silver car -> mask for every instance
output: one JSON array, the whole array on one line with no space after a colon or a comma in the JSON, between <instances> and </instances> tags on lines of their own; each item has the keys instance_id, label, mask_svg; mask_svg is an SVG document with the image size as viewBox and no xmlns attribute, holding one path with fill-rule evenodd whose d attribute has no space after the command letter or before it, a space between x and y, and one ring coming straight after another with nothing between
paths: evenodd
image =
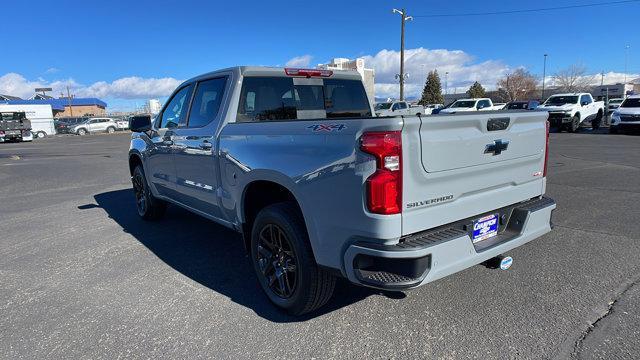
<instances>
[{"instance_id":1,"label":"silver car","mask_svg":"<svg viewBox=\"0 0 640 360\"><path fill-rule=\"evenodd\" d=\"M85 121L76 125L70 129L70 133L81 135L85 135L89 133L97 133L99 132L114 133L118 127L117 123L113 119L109 118L90 118Z\"/></svg>"}]
</instances>

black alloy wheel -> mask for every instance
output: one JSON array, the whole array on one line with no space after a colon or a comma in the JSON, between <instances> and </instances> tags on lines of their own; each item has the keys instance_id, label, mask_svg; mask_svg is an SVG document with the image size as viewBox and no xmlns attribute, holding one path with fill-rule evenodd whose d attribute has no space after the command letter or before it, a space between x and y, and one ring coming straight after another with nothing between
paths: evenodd
<instances>
[{"instance_id":1,"label":"black alloy wheel","mask_svg":"<svg viewBox=\"0 0 640 360\"><path fill-rule=\"evenodd\" d=\"M155 220L162 217L166 209L166 202L162 200L155 198L151 192L147 184L144 172L141 165L138 165L134 170L131 180L132 180L133 189L136 202L136 208L139 216L146 220Z\"/></svg>"},{"instance_id":2,"label":"black alloy wheel","mask_svg":"<svg viewBox=\"0 0 640 360\"><path fill-rule=\"evenodd\" d=\"M136 201L136 207L139 215L142 216L147 212L147 201L145 191L144 181L145 181L143 174L140 172L136 171L132 179L134 193Z\"/></svg>"},{"instance_id":3,"label":"black alloy wheel","mask_svg":"<svg viewBox=\"0 0 640 360\"><path fill-rule=\"evenodd\" d=\"M283 299L288 299L293 295L298 285L298 263L294 248L284 231L276 224L268 223L260 230L257 253L257 261L263 281L274 294Z\"/></svg>"}]
</instances>

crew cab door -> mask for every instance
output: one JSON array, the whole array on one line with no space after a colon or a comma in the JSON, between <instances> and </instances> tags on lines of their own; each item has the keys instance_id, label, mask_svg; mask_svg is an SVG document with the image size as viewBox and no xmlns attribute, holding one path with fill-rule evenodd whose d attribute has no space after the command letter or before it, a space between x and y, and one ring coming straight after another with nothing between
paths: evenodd
<instances>
[{"instance_id":1,"label":"crew cab door","mask_svg":"<svg viewBox=\"0 0 640 360\"><path fill-rule=\"evenodd\" d=\"M590 94L584 94L580 96L580 106L579 110L582 115L581 120L583 121L592 119L597 113L596 106Z\"/></svg>"},{"instance_id":2,"label":"crew cab door","mask_svg":"<svg viewBox=\"0 0 640 360\"><path fill-rule=\"evenodd\" d=\"M145 169L147 178L155 188L160 195L174 198L176 187L176 172L173 155L174 145L174 136L176 128L186 116L187 111L192 91L192 85L188 85L176 91L163 110L158 116L154 128L150 137L151 143L148 150L148 155L147 166Z\"/></svg>"},{"instance_id":3,"label":"crew cab door","mask_svg":"<svg viewBox=\"0 0 640 360\"><path fill-rule=\"evenodd\" d=\"M218 188L220 183L218 165L216 132L222 116L221 106L228 80L228 76L221 76L197 82L189 112L184 122L175 131L173 136L174 148L174 157L176 172L176 181L177 201L191 208L216 218L222 218L222 214L219 204Z\"/></svg>"}]
</instances>

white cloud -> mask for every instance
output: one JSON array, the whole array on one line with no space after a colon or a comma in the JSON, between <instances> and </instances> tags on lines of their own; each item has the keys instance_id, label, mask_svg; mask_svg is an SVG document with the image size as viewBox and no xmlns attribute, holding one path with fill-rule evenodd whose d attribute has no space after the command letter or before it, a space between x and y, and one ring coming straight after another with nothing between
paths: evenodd
<instances>
[{"instance_id":1,"label":"white cloud","mask_svg":"<svg viewBox=\"0 0 640 360\"><path fill-rule=\"evenodd\" d=\"M168 96L183 81L172 78L152 78L130 77L121 78L111 82L100 81L89 85L80 84L71 78L62 80L51 81L47 81L41 78L34 80L29 80L17 73L8 73L0 77L0 93L27 98L34 94L34 89L38 87L50 87L54 90L49 94L56 97L62 94L66 94L67 86L73 94L80 97L95 97L103 99L144 99Z\"/></svg>"},{"instance_id":2,"label":"white cloud","mask_svg":"<svg viewBox=\"0 0 640 360\"><path fill-rule=\"evenodd\" d=\"M56 73L60 71L61 70L55 67L51 67L49 68L44 72L47 74L51 74Z\"/></svg>"},{"instance_id":3,"label":"white cloud","mask_svg":"<svg viewBox=\"0 0 640 360\"><path fill-rule=\"evenodd\" d=\"M498 60L490 60L476 63L472 56L460 50L414 48L405 50L405 71L409 76L405 83L405 93L409 96L419 96L428 72L432 70L437 69L441 78L443 89L445 85L445 73L448 72L447 81L449 93L465 91L473 82L478 81L488 89L494 89L497 81L510 71L511 67ZM399 71L400 59L399 51L384 49L373 55L364 56L366 67L375 68L376 97L398 97L399 86L395 76Z\"/></svg>"},{"instance_id":4,"label":"white cloud","mask_svg":"<svg viewBox=\"0 0 640 360\"><path fill-rule=\"evenodd\" d=\"M124 77L116 80L110 83L102 81L97 82L87 87L81 88L76 91L79 96L105 98L128 99L140 99L167 96L183 81L172 78L152 78L130 77Z\"/></svg>"},{"instance_id":5,"label":"white cloud","mask_svg":"<svg viewBox=\"0 0 640 360\"><path fill-rule=\"evenodd\" d=\"M286 62L285 66L288 67L308 67L310 64L313 57L310 55L301 55L303 56L298 56L293 58Z\"/></svg>"}]
</instances>

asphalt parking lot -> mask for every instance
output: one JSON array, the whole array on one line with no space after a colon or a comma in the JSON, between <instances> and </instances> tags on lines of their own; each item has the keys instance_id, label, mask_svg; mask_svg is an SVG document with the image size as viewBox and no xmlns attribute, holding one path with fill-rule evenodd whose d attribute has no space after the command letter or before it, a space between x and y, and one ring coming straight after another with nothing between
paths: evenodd
<instances>
[{"instance_id":1,"label":"asphalt parking lot","mask_svg":"<svg viewBox=\"0 0 640 360\"><path fill-rule=\"evenodd\" d=\"M640 347L640 136L585 132L577 134L551 133L547 194L557 201L553 232L508 254L515 259L509 271L491 270L480 265L406 293L383 293L339 282L333 298L321 312L297 319L275 310L261 292L237 234L173 206L163 222L144 222L136 216L127 165L128 134L49 138L31 143L0 144L0 358L114 358L118 357L235 358L639 358Z\"/></svg>"}]
</instances>

